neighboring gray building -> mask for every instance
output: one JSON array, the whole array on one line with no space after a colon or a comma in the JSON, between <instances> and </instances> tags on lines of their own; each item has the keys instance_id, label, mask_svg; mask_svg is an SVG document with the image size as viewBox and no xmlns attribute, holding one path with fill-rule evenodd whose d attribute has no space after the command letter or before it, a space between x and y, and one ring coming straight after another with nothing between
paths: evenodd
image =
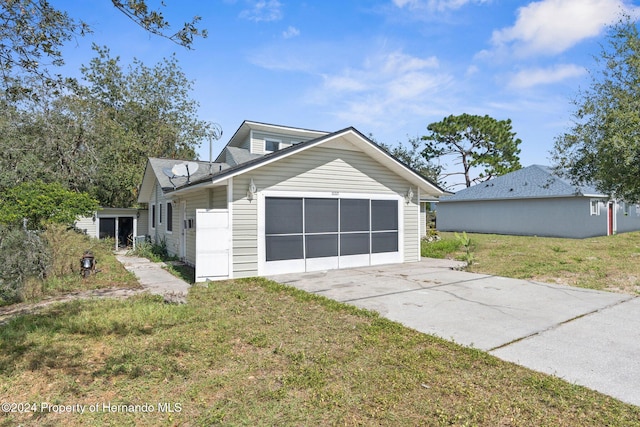
<instances>
[{"instance_id":1,"label":"neighboring gray building","mask_svg":"<svg viewBox=\"0 0 640 427\"><path fill-rule=\"evenodd\" d=\"M450 196L442 196L437 207L437 228L441 231L450 231L577 238L584 238L640 230L640 205L613 200L592 187L577 187L568 180L554 174L551 168L539 165L533 165L462 190Z\"/></svg>"}]
</instances>

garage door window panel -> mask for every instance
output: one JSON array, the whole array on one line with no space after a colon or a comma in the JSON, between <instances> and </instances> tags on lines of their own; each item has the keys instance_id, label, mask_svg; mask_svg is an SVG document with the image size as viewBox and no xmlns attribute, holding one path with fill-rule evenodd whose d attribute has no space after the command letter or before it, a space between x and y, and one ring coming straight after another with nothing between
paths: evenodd
<instances>
[{"instance_id":1,"label":"garage door window panel","mask_svg":"<svg viewBox=\"0 0 640 427\"><path fill-rule=\"evenodd\" d=\"M305 236L306 242L306 258L312 258L327 257L338 256L338 234L319 234L317 235L309 235Z\"/></svg>"},{"instance_id":2,"label":"garage door window panel","mask_svg":"<svg viewBox=\"0 0 640 427\"><path fill-rule=\"evenodd\" d=\"M266 236L266 261L272 261L302 259L304 258L303 245L303 235L286 235L284 236Z\"/></svg>"},{"instance_id":3,"label":"garage door window panel","mask_svg":"<svg viewBox=\"0 0 640 427\"><path fill-rule=\"evenodd\" d=\"M369 205L370 201L367 199L342 199L340 202L340 232L369 232L369 220L370 222Z\"/></svg>"},{"instance_id":4,"label":"garage door window panel","mask_svg":"<svg viewBox=\"0 0 640 427\"><path fill-rule=\"evenodd\" d=\"M352 233L348 234L341 234L340 243L340 254L343 256L353 255L370 254L370 243L369 241L370 237L370 233Z\"/></svg>"},{"instance_id":5,"label":"garage door window panel","mask_svg":"<svg viewBox=\"0 0 640 427\"><path fill-rule=\"evenodd\" d=\"M372 231L379 231L398 230L398 202L395 200L371 200L371 227Z\"/></svg>"},{"instance_id":6,"label":"garage door window panel","mask_svg":"<svg viewBox=\"0 0 640 427\"><path fill-rule=\"evenodd\" d=\"M265 204L265 234L269 235L282 234L301 234L303 230L303 200L300 198L267 198Z\"/></svg>"},{"instance_id":7,"label":"garage door window panel","mask_svg":"<svg viewBox=\"0 0 640 427\"><path fill-rule=\"evenodd\" d=\"M305 233L338 233L338 199L311 199L304 199L305 225Z\"/></svg>"},{"instance_id":8,"label":"garage door window panel","mask_svg":"<svg viewBox=\"0 0 640 427\"><path fill-rule=\"evenodd\" d=\"M372 245L371 252L373 253L398 252L398 232L381 232L379 233L372 233L371 241Z\"/></svg>"}]
</instances>

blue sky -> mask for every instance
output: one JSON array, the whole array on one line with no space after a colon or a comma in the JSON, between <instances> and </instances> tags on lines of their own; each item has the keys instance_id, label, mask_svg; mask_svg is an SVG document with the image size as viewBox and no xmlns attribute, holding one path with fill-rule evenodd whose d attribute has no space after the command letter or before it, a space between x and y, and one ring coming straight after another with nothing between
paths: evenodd
<instances>
[{"instance_id":1,"label":"blue sky","mask_svg":"<svg viewBox=\"0 0 640 427\"><path fill-rule=\"evenodd\" d=\"M521 142L521 164L550 164L549 155L555 137L567 130L571 123L572 98L589 84L588 70L595 67L593 56L599 53L606 25L616 22L623 10L634 16L638 2L627 0L356 0L334 1L238 0L203 1L167 0L163 13L175 27L196 15L202 16L200 27L208 29L209 38L196 40L191 52L159 37L149 35L116 10L108 0L50 0L53 5L92 25L94 34L73 41L65 47L66 74L78 74L78 68L92 58L91 44L107 45L126 65L137 57L149 67L175 52L183 71L194 84L193 98L200 103L199 118L221 124L225 134L213 147L216 155L244 119L332 132L350 126L390 146L427 133L426 126L451 114L487 114L497 119L510 119ZM209 157L208 143L198 151L202 160ZM450 159L444 161L449 170L455 168ZM154 9L159 2L148 0Z\"/></svg>"}]
</instances>

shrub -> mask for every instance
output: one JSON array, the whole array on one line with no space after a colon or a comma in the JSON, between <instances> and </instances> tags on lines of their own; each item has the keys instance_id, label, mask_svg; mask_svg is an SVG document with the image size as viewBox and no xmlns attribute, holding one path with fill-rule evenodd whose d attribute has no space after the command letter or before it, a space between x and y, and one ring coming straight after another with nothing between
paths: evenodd
<instances>
[{"instance_id":1,"label":"shrub","mask_svg":"<svg viewBox=\"0 0 640 427\"><path fill-rule=\"evenodd\" d=\"M47 273L51 258L47 245L35 231L27 231L17 227L0 227L0 305L5 305L25 300L26 292L30 295L41 293L43 280Z\"/></svg>"},{"instance_id":2,"label":"shrub","mask_svg":"<svg viewBox=\"0 0 640 427\"><path fill-rule=\"evenodd\" d=\"M0 194L0 223L8 225L18 226L22 224L23 219L27 219L28 227L32 229L43 229L48 222L72 225L79 216L85 216L89 215L98 208L98 202L87 194L75 192L65 189L58 183L47 184L40 181L25 182L17 186L9 188Z\"/></svg>"}]
</instances>

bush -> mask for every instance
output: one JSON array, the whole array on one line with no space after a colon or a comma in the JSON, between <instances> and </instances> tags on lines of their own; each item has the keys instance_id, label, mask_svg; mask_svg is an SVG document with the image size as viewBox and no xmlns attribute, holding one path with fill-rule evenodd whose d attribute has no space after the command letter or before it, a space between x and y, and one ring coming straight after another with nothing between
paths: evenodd
<instances>
[{"instance_id":1,"label":"bush","mask_svg":"<svg viewBox=\"0 0 640 427\"><path fill-rule=\"evenodd\" d=\"M51 256L51 260L47 276L59 278L71 274L80 274L80 259L86 250L93 251L94 247L99 242L85 235L62 224L49 224L45 230L41 234L49 249Z\"/></svg>"},{"instance_id":2,"label":"bush","mask_svg":"<svg viewBox=\"0 0 640 427\"><path fill-rule=\"evenodd\" d=\"M98 208L98 202L87 194L71 191L64 188L58 183L47 184L40 181L26 182L7 189L0 194L0 224L20 226L25 218L30 229L43 229L47 223L56 223L72 225L79 216L85 216L89 215Z\"/></svg>"},{"instance_id":3,"label":"bush","mask_svg":"<svg viewBox=\"0 0 640 427\"><path fill-rule=\"evenodd\" d=\"M42 284L50 264L51 256L48 247L38 233L14 227L0 227L0 305L5 305L22 301L28 296L42 292Z\"/></svg>"},{"instance_id":4,"label":"bush","mask_svg":"<svg viewBox=\"0 0 640 427\"><path fill-rule=\"evenodd\" d=\"M169 254L167 247L166 240L162 239L159 244L154 244L147 240L143 242L137 243L135 249L129 251L128 254L134 256L143 257L155 262L159 262L168 260L172 258Z\"/></svg>"}]
</instances>

